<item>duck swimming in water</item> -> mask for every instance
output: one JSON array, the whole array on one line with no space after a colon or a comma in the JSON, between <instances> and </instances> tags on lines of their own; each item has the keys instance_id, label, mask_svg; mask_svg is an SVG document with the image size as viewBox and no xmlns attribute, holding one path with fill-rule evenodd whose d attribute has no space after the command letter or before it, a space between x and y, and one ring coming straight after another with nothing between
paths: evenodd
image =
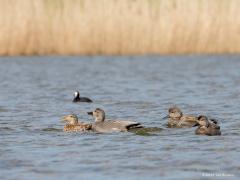
<instances>
[{"instance_id":1,"label":"duck swimming in water","mask_svg":"<svg viewBox=\"0 0 240 180\"><path fill-rule=\"evenodd\" d=\"M197 124L194 126L200 126L196 129L195 134L200 135L209 135L207 136L221 135L220 126L217 125L213 120L209 121L207 117L202 115L200 115L197 120Z\"/></svg>"},{"instance_id":2,"label":"duck swimming in water","mask_svg":"<svg viewBox=\"0 0 240 180\"><path fill-rule=\"evenodd\" d=\"M197 118L197 117L190 115L183 115L182 111L176 106L169 108L168 113L169 111L167 126L170 128L176 128L191 127L196 124Z\"/></svg>"},{"instance_id":3,"label":"duck swimming in water","mask_svg":"<svg viewBox=\"0 0 240 180\"><path fill-rule=\"evenodd\" d=\"M124 132L128 131L133 128L140 128L142 127L140 123L131 121L127 121L109 120L105 121L105 113L103 109L97 108L92 112L88 112L88 115L92 115L95 119L95 123L92 124L92 130L98 132L105 133L120 132Z\"/></svg>"},{"instance_id":4,"label":"duck swimming in water","mask_svg":"<svg viewBox=\"0 0 240 180\"><path fill-rule=\"evenodd\" d=\"M92 129L92 125L90 124L85 124L81 122L78 122L78 118L77 115L73 114L69 115L67 115L63 117L63 121L67 122L67 123L64 127L63 131L67 132L71 132L82 131L82 132L91 130Z\"/></svg>"},{"instance_id":5,"label":"duck swimming in water","mask_svg":"<svg viewBox=\"0 0 240 180\"><path fill-rule=\"evenodd\" d=\"M80 97L80 95L79 91L75 91L74 93L74 97L73 102L85 102L92 103L92 100L86 97Z\"/></svg>"}]
</instances>

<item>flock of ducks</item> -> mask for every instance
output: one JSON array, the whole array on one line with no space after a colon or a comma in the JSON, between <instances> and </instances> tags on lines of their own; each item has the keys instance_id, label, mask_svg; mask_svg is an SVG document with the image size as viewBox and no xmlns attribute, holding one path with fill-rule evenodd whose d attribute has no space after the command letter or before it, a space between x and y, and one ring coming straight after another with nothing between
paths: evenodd
<instances>
[{"instance_id":1,"label":"flock of ducks","mask_svg":"<svg viewBox=\"0 0 240 180\"><path fill-rule=\"evenodd\" d=\"M148 129L140 123L132 121L128 121L122 120L123 121L113 120L106 120L105 118L106 116L105 111L97 107L94 111L86 113L94 117L95 121L94 123L84 123L79 121L77 115L73 114L67 115L63 117L63 121L66 122L64 129L65 132L75 132L79 131L83 132L90 131L102 133L122 132L126 132L130 131L134 129ZM199 116L185 115L182 113L181 109L176 106L169 108L168 114L167 119L168 117L167 126L169 128L189 128L193 127L198 126L196 130L195 129L195 134L200 135L209 135L207 136L221 135L220 127L215 119L210 119L206 116L202 115ZM90 103L94 101L86 97L81 97L79 92L77 90L74 94L73 102L86 102Z\"/></svg>"}]
</instances>

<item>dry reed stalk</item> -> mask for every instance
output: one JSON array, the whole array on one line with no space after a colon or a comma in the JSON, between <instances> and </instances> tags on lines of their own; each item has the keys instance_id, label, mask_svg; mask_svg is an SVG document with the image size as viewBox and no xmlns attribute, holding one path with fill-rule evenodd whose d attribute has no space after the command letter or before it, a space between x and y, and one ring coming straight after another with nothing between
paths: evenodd
<instances>
[{"instance_id":1,"label":"dry reed stalk","mask_svg":"<svg viewBox=\"0 0 240 180\"><path fill-rule=\"evenodd\" d=\"M240 18L239 14L240 0L128 0L0 0L0 55L47 55L51 54L66 55L92 55L101 54L112 55L167 54L204 53L240 53Z\"/></svg>"}]
</instances>

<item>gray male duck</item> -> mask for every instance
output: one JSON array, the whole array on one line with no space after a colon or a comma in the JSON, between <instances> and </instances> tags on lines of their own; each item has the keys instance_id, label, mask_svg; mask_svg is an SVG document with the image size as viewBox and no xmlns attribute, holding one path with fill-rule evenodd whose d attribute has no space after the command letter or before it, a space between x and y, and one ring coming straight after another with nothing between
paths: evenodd
<instances>
[{"instance_id":1,"label":"gray male duck","mask_svg":"<svg viewBox=\"0 0 240 180\"><path fill-rule=\"evenodd\" d=\"M127 121L109 120L105 120L105 114L104 110L100 109L101 108L97 108L92 112L88 112L88 115L92 115L95 119L95 123L92 124L92 130L96 132L104 133L121 132L126 132L133 128L140 128L142 127L140 123L131 121Z\"/></svg>"},{"instance_id":2,"label":"gray male duck","mask_svg":"<svg viewBox=\"0 0 240 180\"><path fill-rule=\"evenodd\" d=\"M74 93L74 97L73 102L84 102L91 103L94 102L90 99L86 97L81 97L79 91L75 91Z\"/></svg>"},{"instance_id":3,"label":"gray male duck","mask_svg":"<svg viewBox=\"0 0 240 180\"><path fill-rule=\"evenodd\" d=\"M221 135L220 126L217 125L217 121L215 120L210 120L209 122L209 120L206 116L200 115L197 120L197 124L194 126L198 126L198 127L195 132L195 134L200 135L205 135L212 136Z\"/></svg>"},{"instance_id":4,"label":"gray male duck","mask_svg":"<svg viewBox=\"0 0 240 180\"><path fill-rule=\"evenodd\" d=\"M192 127L196 124L197 120L197 117L190 115L183 115L182 111L181 110L181 109L176 106L174 106L170 108L169 107L168 114L169 112L168 117L167 127L172 128L179 128L188 127Z\"/></svg>"}]
</instances>

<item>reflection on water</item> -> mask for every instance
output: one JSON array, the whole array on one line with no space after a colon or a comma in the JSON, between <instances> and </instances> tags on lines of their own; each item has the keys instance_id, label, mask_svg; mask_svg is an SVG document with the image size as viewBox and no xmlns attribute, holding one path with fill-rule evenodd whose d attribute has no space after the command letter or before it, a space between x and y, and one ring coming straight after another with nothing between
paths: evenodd
<instances>
[{"instance_id":1,"label":"reflection on water","mask_svg":"<svg viewBox=\"0 0 240 180\"><path fill-rule=\"evenodd\" d=\"M1 179L59 179L92 179L111 179L118 177L133 179L157 179L161 176L167 179L176 179L180 177L202 179L202 173L218 173L233 174L237 180L239 173L239 153L240 117L239 113L240 83L240 65L239 56L191 56L169 57L146 56L146 57L25 57L0 58L0 80L1 84L0 93L0 175ZM64 114L76 113L83 122L94 121L85 113L97 107L103 108L107 114L107 118L132 120L140 122L146 126L160 128L147 131L140 130L136 132L107 134L93 133L66 133L62 131L63 125L60 120ZM178 105L186 114L206 114L219 120L222 131L222 136L196 136L194 132L195 128L185 129L169 129L165 128L167 109L173 105ZM80 90L81 94L94 100L93 104L83 103L75 104L71 102L74 90Z\"/></svg>"}]
</instances>

